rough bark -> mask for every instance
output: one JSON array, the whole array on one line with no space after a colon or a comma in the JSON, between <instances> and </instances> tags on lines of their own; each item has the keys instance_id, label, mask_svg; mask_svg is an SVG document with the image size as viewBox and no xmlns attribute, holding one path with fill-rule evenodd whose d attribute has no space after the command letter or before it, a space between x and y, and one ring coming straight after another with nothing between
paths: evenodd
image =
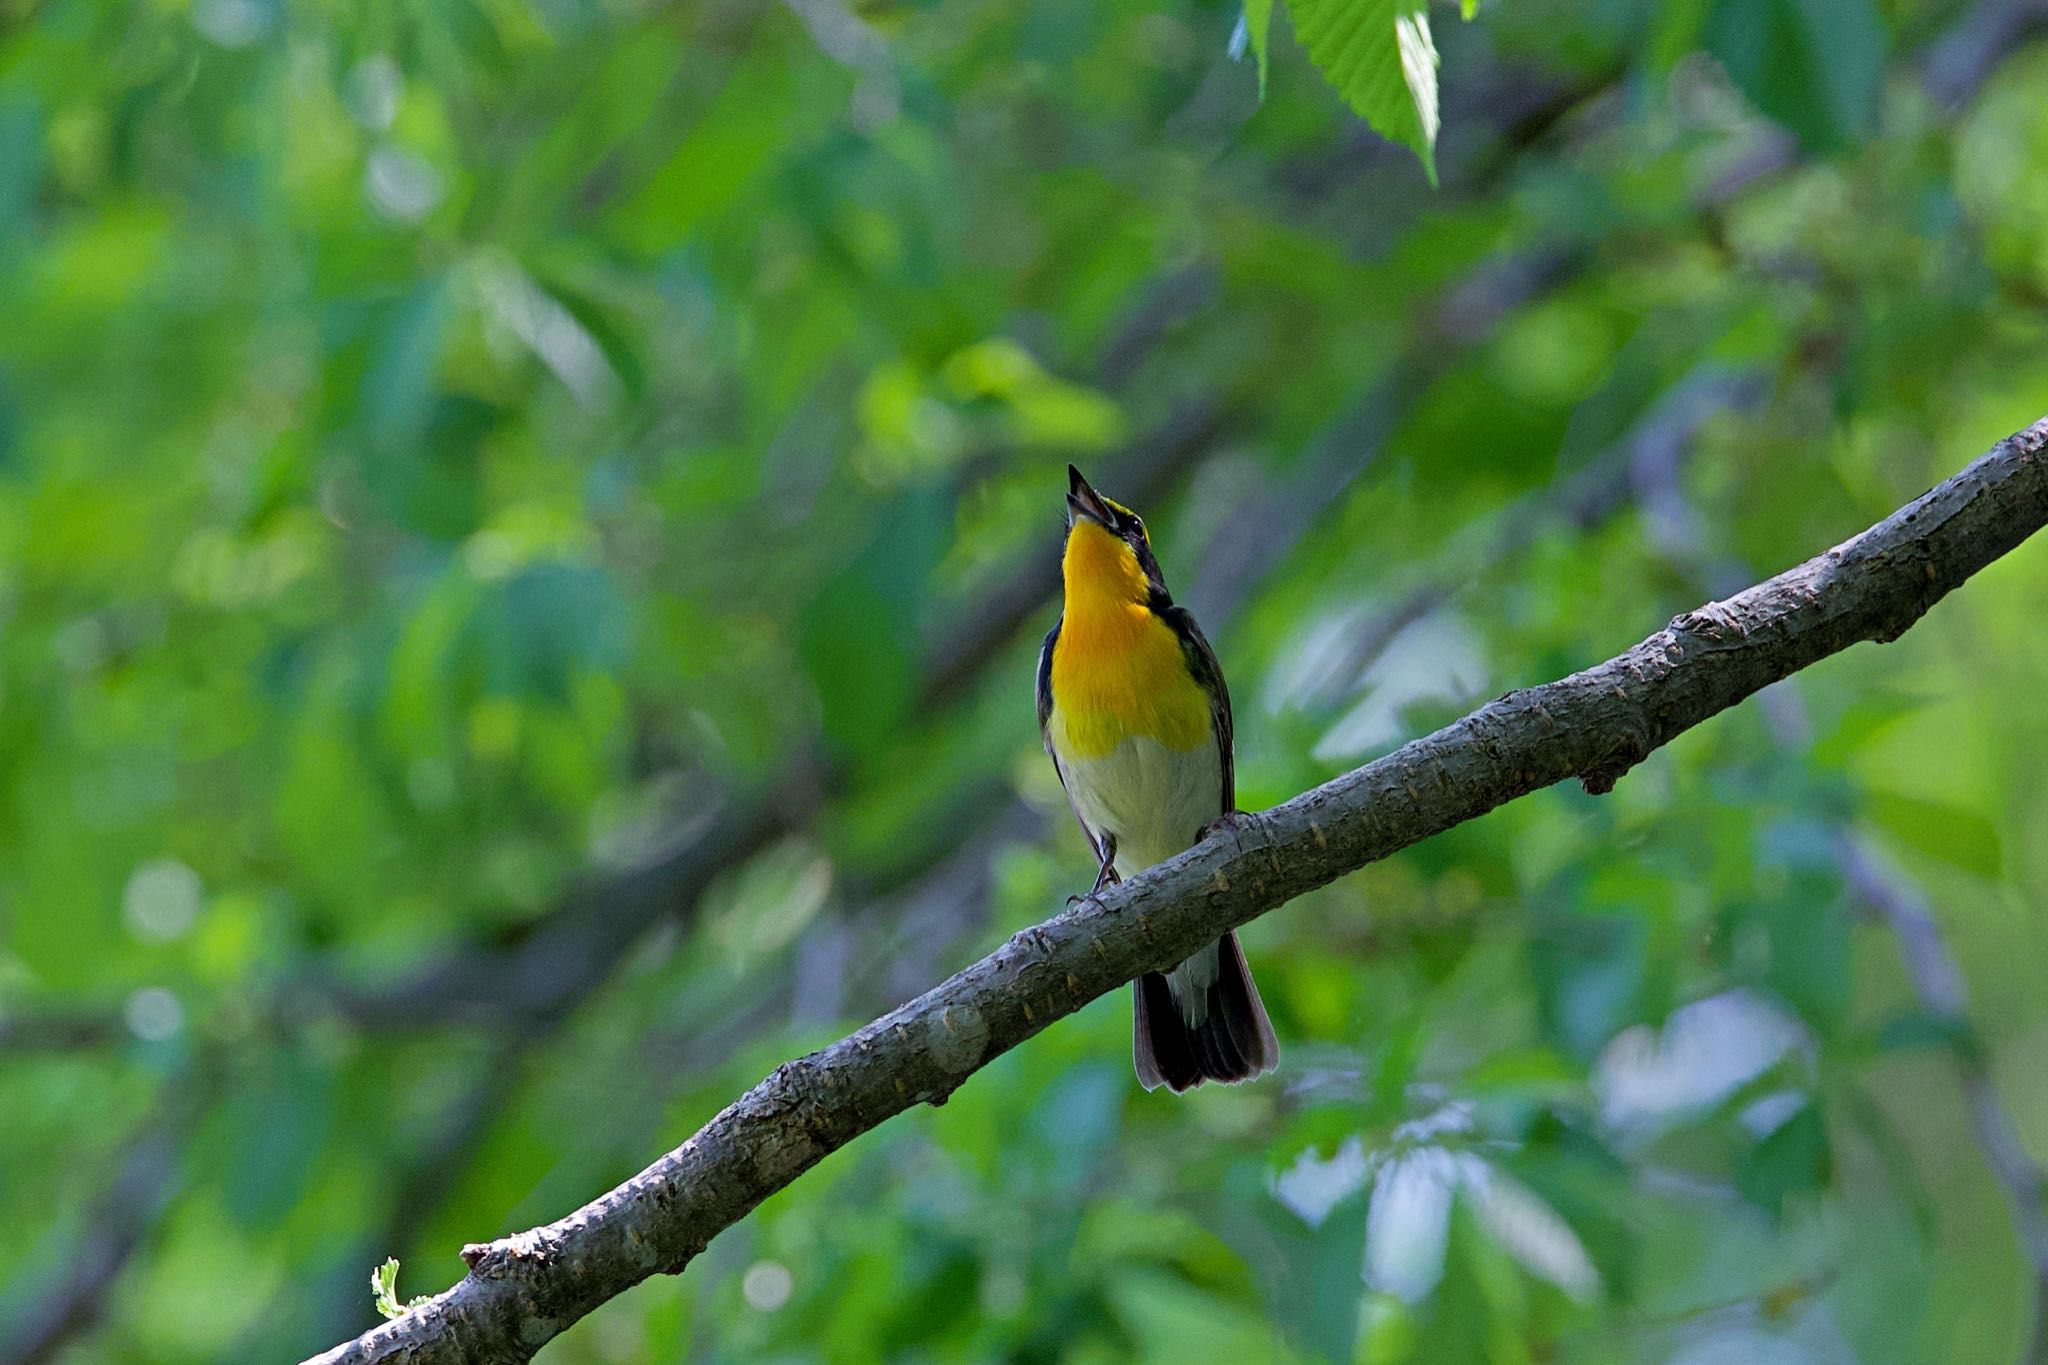
<instances>
[{"instance_id":1,"label":"rough bark","mask_svg":"<svg viewBox=\"0 0 2048 1365\"><path fill-rule=\"evenodd\" d=\"M1338 876L1568 777L1600 793L1669 739L1802 668L1863 640L1894 640L1945 594L2048 523L2048 417L1865 532L1773 579L1687 613L1616 658L1553 683L1508 693L1448 727L1241 823L1240 827L1029 930L923 995L825 1049L783 1065L677 1148L622 1185L556 1223L463 1251L470 1275L420 1308L316 1359L321 1362L525 1360L575 1320L651 1274L680 1272L712 1238L829 1153L916 1103L940 1104L980 1066L1140 972L1165 968L1216 936Z\"/></svg>"}]
</instances>

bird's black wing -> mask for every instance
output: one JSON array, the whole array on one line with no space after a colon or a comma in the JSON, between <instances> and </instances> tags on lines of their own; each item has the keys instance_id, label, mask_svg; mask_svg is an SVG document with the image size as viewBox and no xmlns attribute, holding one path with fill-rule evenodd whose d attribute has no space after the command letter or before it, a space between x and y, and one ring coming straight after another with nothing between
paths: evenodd
<instances>
[{"instance_id":1,"label":"bird's black wing","mask_svg":"<svg viewBox=\"0 0 2048 1365\"><path fill-rule=\"evenodd\" d=\"M1044 638L1038 663L1036 679L1036 700L1037 718L1042 740L1050 753L1051 746L1046 727L1053 708L1052 681L1052 667L1055 648L1063 625L1063 616L1056 621Z\"/></svg>"},{"instance_id":2,"label":"bird's black wing","mask_svg":"<svg viewBox=\"0 0 2048 1365\"><path fill-rule=\"evenodd\" d=\"M1216 656L1192 615L1184 606L1170 606L1159 614L1180 641L1189 671L1209 698L1213 731L1219 752L1221 775L1221 812L1226 815L1235 811L1234 774L1234 730L1230 697Z\"/></svg>"},{"instance_id":3,"label":"bird's black wing","mask_svg":"<svg viewBox=\"0 0 2048 1365\"><path fill-rule=\"evenodd\" d=\"M1099 865L1104 860L1101 839L1082 817L1075 802L1047 728L1054 704L1052 689L1052 667L1054 652L1063 622L1063 616L1045 635L1038 664L1036 690L1037 714L1042 743L1053 762L1069 804Z\"/></svg>"}]
</instances>

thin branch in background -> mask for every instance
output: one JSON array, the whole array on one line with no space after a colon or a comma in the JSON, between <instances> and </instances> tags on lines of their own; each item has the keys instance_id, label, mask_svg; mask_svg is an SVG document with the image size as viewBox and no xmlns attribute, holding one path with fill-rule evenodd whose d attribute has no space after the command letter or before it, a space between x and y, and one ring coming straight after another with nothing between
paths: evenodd
<instances>
[{"instance_id":1,"label":"thin branch in background","mask_svg":"<svg viewBox=\"0 0 2048 1365\"><path fill-rule=\"evenodd\" d=\"M0 1015L0 1055L91 1051L116 1046L132 1035L120 1008L93 1010L61 1005L43 1009L31 1009Z\"/></svg>"},{"instance_id":2,"label":"thin branch in background","mask_svg":"<svg viewBox=\"0 0 2048 1365\"><path fill-rule=\"evenodd\" d=\"M901 106L901 87L889 43L877 30L839 0L784 0L786 7L802 21L820 51L832 61L856 73L857 81L851 100L850 112L855 127L870 133L894 120Z\"/></svg>"},{"instance_id":3,"label":"thin branch in background","mask_svg":"<svg viewBox=\"0 0 2048 1365\"><path fill-rule=\"evenodd\" d=\"M87 1214L76 1238L31 1261L48 1267L47 1278L27 1280L10 1303L0 1305L0 1358L18 1365L43 1365L58 1358L74 1337L98 1323L108 1294L132 1256L157 1230L160 1219L177 1194L183 1180L186 1145L217 1091L213 1059L200 1056L161 1082L155 1107L114 1160L114 1177Z\"/></svg>"},{"instance_id":4,"label":"thin branch in background","mask_svg":"<svg viewBox=\"0 0 2048 1365\"><path fill-rule=\"evenodd\" d=\"M1927 48L1919 64L1925 91L1943 108L1952 111L1975 96L1998 66L2024 43L2048 31L2048 0L1980 0L1968 13Z\"/></svg>"},{"instance_id":5,"label":"thin branch in background","mask_svg":"<svg viewBox=\"0 0 2048 1365\"><path fill-rule=\"evenodd\" d=\"M1981 0L1921 50L1913 61L1920 73L1922 90L1943 109L1954 113L1975 96L2007 57L2032 37L2048 30L2048 0ZM1801 155L1797 139L1781 128L1766 128L1754 147L1716 175L1699 193L1702 208L1715 208L1797 166Z\"/></svg>"},{"instance_id":6,"label":"thin branch in background","mask_svg":"<svg viewBox=\"0 0 2048 1365\"><path fill-rule=\"evenodd\" d=\"M1998 1095L1984 1056L1967 1016L1968 1005L1963 976L1939 931L1931 905L1917 883L1880 851L1868 834L1848 828L1836 840L1835 858L1853 892L1879 915L1898 941L1901 958L1920 1006L1932 1020L1948 1026L1959 1041L1954 1057L1972 1126L1989 1169L2002 1185L2011 1205L2019 1240L2034 1270L2040 1295L2032 1359L2045 1358L2043 1315L2048 1315L2048 1210L2042 1205L2048 1177L2028 1155Z\"/></svg>"},{"instance_id":7,"label":"thin branch in background","mask_svg":"<svg viewBox=\"0 0 2048 1365\"><path fill-rule=\"evenodd\" d=\"M1838 872L1854 895L1874 912L1894 938L1918 1007L1956 1041L1952 1053L1970 1124L1988 1170L2001 1186L2011 1211L2018 1242L2032 1269L2036 1288L2036 1320L2029 1360L2048 1365L2048 1206L2043 1206L2048 1177L2028 1155L1999 1097L1980 1043L1969 1022L1965 979L1942 937L1924 890L1901 868L1884 856L1870 832L1844 821L1833 830L1828 845ZM1708 556L1702 517L1685 490L1675 448L1644 448L1631 466L1650 541L1672 565L1688 572L1702 591L1724 593L1741 584L1746 572L1737 560ZM1779 751L1798 757L1810 747L1814 734L1809 712L1794 686L1788 682L1766 693L1768 728Z\"/></svg>"}]
</instances>

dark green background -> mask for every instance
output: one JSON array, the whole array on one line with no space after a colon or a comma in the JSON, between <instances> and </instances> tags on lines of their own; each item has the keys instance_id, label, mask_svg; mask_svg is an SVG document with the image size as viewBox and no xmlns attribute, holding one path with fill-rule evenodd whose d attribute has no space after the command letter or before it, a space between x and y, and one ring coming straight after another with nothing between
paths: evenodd
<instances>
[{"instance_id":1,"label":"dark green background","mask_svg":"<svg viewBox=\"0 0 2048 1365\"><path fill-rule=\"evenodd\" d=\"M1147 514L1169 580L1209 627L1236 696L1241 802L1266 806L1510 688L1600 661L1706 597L1832 546L2048 409L2048 49L2003 5L1796 0L1440 6L1442 188L1345 110L1276 17L1269 96L1224 52L1238 14L1226 3L646 4L639 1L0 0L0 1356L147 1362L296 1359L370 1325L369 1269L397 1254L402 1296L453 1283L459 1245L555 1218L638 1169L776 1064L928 986L1084 887L1090 866L1033 730L1030 685L1069 460ZM1306 897L1245 934L1285 1055L1272 1081L1173 1100L1135 1087L1124 997L1101 1002L806 1176L698 1261L605 1307L546 1352L549 1361L2016 1361L2033 1333L2035 1280L1971 1106L1996 1105L2026 1152L2048 1153L2046 558L2032 545L1985 572L1893 647L1860 647L1660 751L1604 798L1550 790ZM1891 921L1923 903L1969 991L1966 1024L1912 988Z\"/></svg>"}]
</instances>

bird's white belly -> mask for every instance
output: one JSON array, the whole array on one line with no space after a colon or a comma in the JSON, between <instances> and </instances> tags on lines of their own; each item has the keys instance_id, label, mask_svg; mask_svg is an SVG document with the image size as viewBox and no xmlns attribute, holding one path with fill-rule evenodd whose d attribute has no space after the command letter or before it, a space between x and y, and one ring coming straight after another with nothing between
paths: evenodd
<instances>
[{"instance_id":1,"label":"bird's white belly","mask_svg":"<svg viewBox=\"0 0 2048 1365\"><path fill-rule=\"evenodd\" d=\"M1107 754L1093 758L1060 758L1078 814L1092 830L1116 837L1116 871L1127 878L1192 846L1199 830L1222 814L1221 767L1217 747L1212 743L1188 750L1174 750L1147 736L1128 736Z\"/></svg>"}]
</instances>

